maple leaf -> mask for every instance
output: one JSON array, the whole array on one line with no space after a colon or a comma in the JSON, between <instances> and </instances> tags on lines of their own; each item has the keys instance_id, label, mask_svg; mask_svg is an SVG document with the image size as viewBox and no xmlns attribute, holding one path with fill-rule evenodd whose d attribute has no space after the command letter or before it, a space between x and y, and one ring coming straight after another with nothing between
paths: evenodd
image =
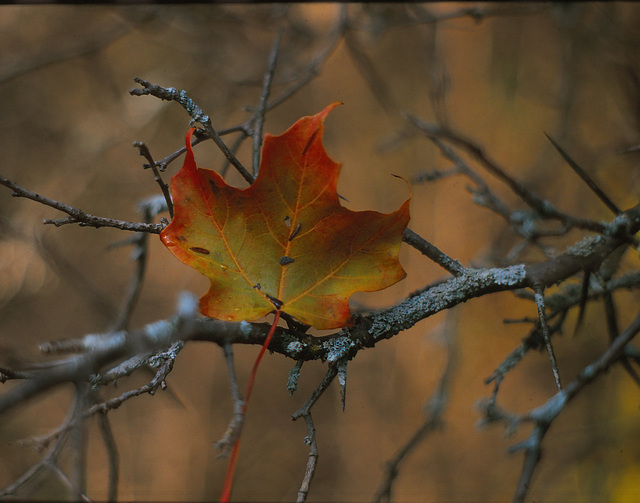
<instances>
[{"instance_id":1,"label":"maple leaf","mask_svg":"<svg viewBox=\"0 0 640 503\"><path fill-rule=\"evenodd\" d=\"M348 305L350 295L358 291L375 291L388 287L407 276L397 259L403 232L409 221L409 199L395 212L385 214L374 211L353 211L341 206L336 190L340 166L329 157L321 143L326 115L340 103L334 103L315 116L303 117L280 136L266 134L258 176L250 188L240 189L227 185L218 172L197 168L191 145L192 128L186 135L186 156L183 167L171 180L171 190L174 203L174 219L161 233L161 240L177 258L209 278L211 283L209 292L200 299L200 312L210 317L233 321L257 319L276 309L288 313L302 322L320 329L338 328L352 323Z\"/></svg>"}]
</instances>

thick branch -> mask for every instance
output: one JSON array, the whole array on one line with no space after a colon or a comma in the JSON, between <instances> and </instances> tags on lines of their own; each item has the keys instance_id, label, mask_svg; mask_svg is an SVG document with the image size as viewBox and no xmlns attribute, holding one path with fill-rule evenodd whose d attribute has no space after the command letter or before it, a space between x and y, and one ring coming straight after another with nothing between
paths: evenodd
<instances>
[{"instance_id":1,"label":"thick branch","mask_svg":"<svg viewBox=\"0 0 640 503\"><path fill-rule=\"evenodd\" d=\"M322 337L314 337L296 330L277 329L268 349L298 361L320 359L333 364L342 359L351 359L363 348L372 347L381 340L390 338L433 314L486 294L523 288L547 287L569 277L582 269L595 269L618 247L625 244L626 240L610 236L587 237L558 257L533 266L517 265L504 268L480 269L467 269L450 280L440 283L392 307L368 316L357 317L355 325L336 334ZM33 372L33 377L0 397L0 412L58 383L73 381L96 372L104 365L117 359L163 348L178 340L205 340L221 344L234 343L263 345L270 325L242 322L233 323L205 318L194 321L187 332L174 320L164 320L151 324L136 332L123 331L107 334L86 336L82 339L69 342L61 341L54 343L50 349L60 351L68 344L71 351L85 350L89 352L59 363L53 367ZM623 236L631 235L640 229L640 204L616 217L617 225L611 227L614 236L624 230Z\"/></svg>"}]
</instances>

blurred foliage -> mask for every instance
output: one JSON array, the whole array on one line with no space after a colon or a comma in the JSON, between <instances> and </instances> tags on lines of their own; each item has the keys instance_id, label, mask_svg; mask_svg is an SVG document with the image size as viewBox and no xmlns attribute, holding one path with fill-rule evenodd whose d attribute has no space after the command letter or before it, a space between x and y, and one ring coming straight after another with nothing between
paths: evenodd
<instances>
[{"instance_id":1,"label":"blurred foliage","mask_svg":"<svg viewBox=\"0 0 640 503\"><path fill-rule=\"evenodd\" d=\"M390 173L409 178L428 169L449 167L429 142L411 132L401 114L444 120L483 145L511 174L564 211L599 220L611 218L606 209L564 163L542 133L555 137L623 209L636 204L640 195L638 152L618 153L640 143L640 8L635 3L348 4L349 31L315 70L318 76L267 115L265 130L277 135L302 115L314 114L333 101L345 102L327 121L325 143L331 156L344 164L339 189L351 208L390 211L407 197L389 178ZM134 76L187 91L212 118L218 130L241 123L257 103L268 52L278 29L284 30L272 97L280 96L320 54L330 49L342 6L336 4L244 5L0 6L0 149L3 153L1 173L28 188L96 214L135 221L137 201L158 191L131 142L144 140L157 160L180 148L189 119L177 104L127 94ZM107 248L126 237L118 230L41 226L41 220L60 216L29 201L13 199L5 189L0 190L0 364L34 360L39 342L104 330L120 304L133 268L127 247ZM424 403L438 379L446 358L441 336L447 314L443 313L357 357L350 365L347 410L342 413L337 389L326 394L314 410L321 458L308 501L347 501L371 499L382 476L383 464L421 421ZM491 392L482 382L527 332L521 325L502 325L502 317L533 316L536 307L507 293L475 300L456 309L459 360L444 418L446 427L427 439L402 466L395 493L398 501L492 501L510 499L520 471L520 454L506 455L507 447L527 434L506 438L498 427L476 430L475 402ZM209 500L218 498L226 463L216 457L214 442L222 436L232 409L223 357L217 347L193 342L184 349L168 382L171 392L137 398L110 414L121 460L120 498L142 500ZM578 398L550 430L530 501L631 501L640 494L638 388L617 368ZM274 355L262 364L245 429L234 494L238 500L294 500L307 457L304 425L289 419L325 373L319 362L304 365L299 390L290 398L285 387L291 362ZM414 186L411 228L461 262L485 265L507 254L515 242L499 218L473 204L461 178ZM16 440L45 433L62 422L71 394L65 389L4 416L0 427L0 487L8 485L37 459L37 454ZM175 261L154 237L148 274L133 327L172 315L178 291L205 292L206 281ZM520 413L545 400L555 389L546 354L532 354L506 379L500 401ZM599 309L589 309L579 337L564 336L555 342L562 373L572 376L607 346ZM414 250L404 249L401 256L408 279L378 294L357 296L357 302L376 307L389 305L443 274ZM91 423L89 496L106 498L106 458L95 424ZM64 497L64 490L42 477L41 484L20 497L47 499ZM201 167L220 168L224 159L211 143L197 146ZM237 348L239 376L245 379L258 348ZM146 376L136 374L108 394L144 384ZM251 144L245 142L238 157L249 165ZM639 298L620 299L621 317ZM577 237L575 233L548 243L561 247ZM495 190L513 205L519 204L503 186ZM241 178L230 172L229 181L241 185ZM179 168L176 162L167 169L167 178Z\"/></svg>"}]
</instances>

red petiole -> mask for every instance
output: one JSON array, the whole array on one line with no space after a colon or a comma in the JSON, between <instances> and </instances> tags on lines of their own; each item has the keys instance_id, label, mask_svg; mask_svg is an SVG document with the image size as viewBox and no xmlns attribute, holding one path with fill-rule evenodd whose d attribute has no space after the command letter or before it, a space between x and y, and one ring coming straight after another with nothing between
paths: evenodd
<instances>
[{"instance_id":1,"label":"red petiole","mask_svg":"<svg viewBox=\"0 0 640 503\"><path fill-rule=\"evenodd\" d=\"M264 354L269 345L278 323L281 311L279 309L275 311L275 317L270 330L254 363L245 394L244 404L242 410L243 414L246 413L247 407L253 387L259 365ZM225 476L223 488L220 500L221 503L229 503L230 496L233 483L234 473L238 455L240 440L240 433L234 444Z\"/></svg>"}]
</instances>

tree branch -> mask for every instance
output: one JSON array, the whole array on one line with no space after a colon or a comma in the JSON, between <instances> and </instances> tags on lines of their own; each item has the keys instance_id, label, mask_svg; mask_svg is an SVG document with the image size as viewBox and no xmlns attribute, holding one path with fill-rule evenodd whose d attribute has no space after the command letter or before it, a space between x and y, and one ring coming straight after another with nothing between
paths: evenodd
<instances>
[{"instance_id":1,"label":"tree branch","mask_svg":"<svg viewBox=\"0 0 640 503\"><path fill-rule=\"evenodd\" d=\"M187 112L191 116L193 121L202 124L207 134L215 143L229 161L238 171L249 184L253 183L254 177L246 169L226 145L213 127L209 116L205 114L199 106L190 98L184 90L179 91L174 88L165 88L151 83L135 76L134 81L141 85L144 89L134 88L129 91L132 96L137 96L150 95L166 101L177 101Z\"/></svg>"},{"instance_id":2,"label":"tree branch","mask_svg":"<svg viewBox=\"0 0 640 503\"><path fill-rule=\"evenodd\" d=\"M524 449L525 455L522 471L514 497L513 502L523 502L529 488L533 474L541 458L541 445L545 435L552 423L566 407L569 402L587 385L604 372L622 356L625 347L640 331L640 310L635 318L619 336L615 338L605 352L593 362L581 370L575 379L570 382L564 389L560 390L542 405L520 416L511 414L502 410L491 401L482 404L486 423L497 421L505 422L511 431L524 422L534 422L534 427L527 439L511 447L508 451L513 452Z\"/></svg>"},{"instance_id":3,"label":"tree branch","mask_svg":"<svg viewBox=\"0 0 640 503\"><path fill-rule=\"evenodd\" d=\"M436 125L427 123L407 114L407 119L428 136L432 136L444 138L461 147L475 158L492 174L502 181L517 195L532 208L536 210L542 217L561 221L564 225L602 233L606 232L605 226L597 222L572 216L561 212L556 209L547 201L542 199L524 187L514 179L500 166L487 155L482 147L476 144L473 140L466 138L459 133Z\"/></svg>"},{"instance_id":4,"label":"tree branch","mask_svg":"<svg viewBox=\"0 0 640 503\"><path fill-rule=\"evenodd\" d=\"M38 194L22 187L16 183L0 175L0 184L11 189L13 197L23 197L53 208L68 214L68 218L53 220L45 220L45 223L51 223L57 226L68 224L77 223L82 226L88 226L97 228L104 227L111 227L129 231L154 233L159 234L164 227L164 224L134 223L103 217L99 217L86 213L82 210L68 205Z\"/></svg>"},{"instance_id":5,"label":"tree branch","mask_svg":"<svg viewBox=\"0 0 640 503\"><path fill-rule=\"evenodd\" d=\"M613 236L596 236L586 238L556 258L532 266L518 265L503 268L481 269L468 269L447 281L435 285L418 295L408 298L394 306L370 315L356 317L355 325L330 336L314 337L296 330L277 329L268 349L298 360L326 359L335 373L335 362L352 359L361 349L373 346L382 340L390 338L433 314L480 296L501 291L549 286L567 278L582 269L595 269L616 249L625 242ZM83 349L89 352L61 362L48 369L34 371L32 378L0 396L0 412L52 386L95 373L101 367L112 360L159 349L179 340L207 340L218 343L263 344L269 328L268 324L225 322L206 318L193 321L187 332L174 320L159 321L134 332L121 331L109 334L88 335L79 340L57 341L44 348L50 350L70 349L76 351ZM619 225L629 234L637 232L640 227L640 204L615 218L624 223Z\"/></svg>"},{"instance_id":6,"label":"tree branch","mask_svg":"<svg viewBox=\"0 0 640 503\"><path fill-rule=\"evenodd\" d=\"M253 147L253 177L257 176L259 170L262 139L263 127L265 119L265 114L267 107L267 102L271 89L271 84L277 61L281 37L281 32L278 33L271 49L267 66L263 79L262 90L257 108L254 114Z\"/></svg>"}]
</instances>

